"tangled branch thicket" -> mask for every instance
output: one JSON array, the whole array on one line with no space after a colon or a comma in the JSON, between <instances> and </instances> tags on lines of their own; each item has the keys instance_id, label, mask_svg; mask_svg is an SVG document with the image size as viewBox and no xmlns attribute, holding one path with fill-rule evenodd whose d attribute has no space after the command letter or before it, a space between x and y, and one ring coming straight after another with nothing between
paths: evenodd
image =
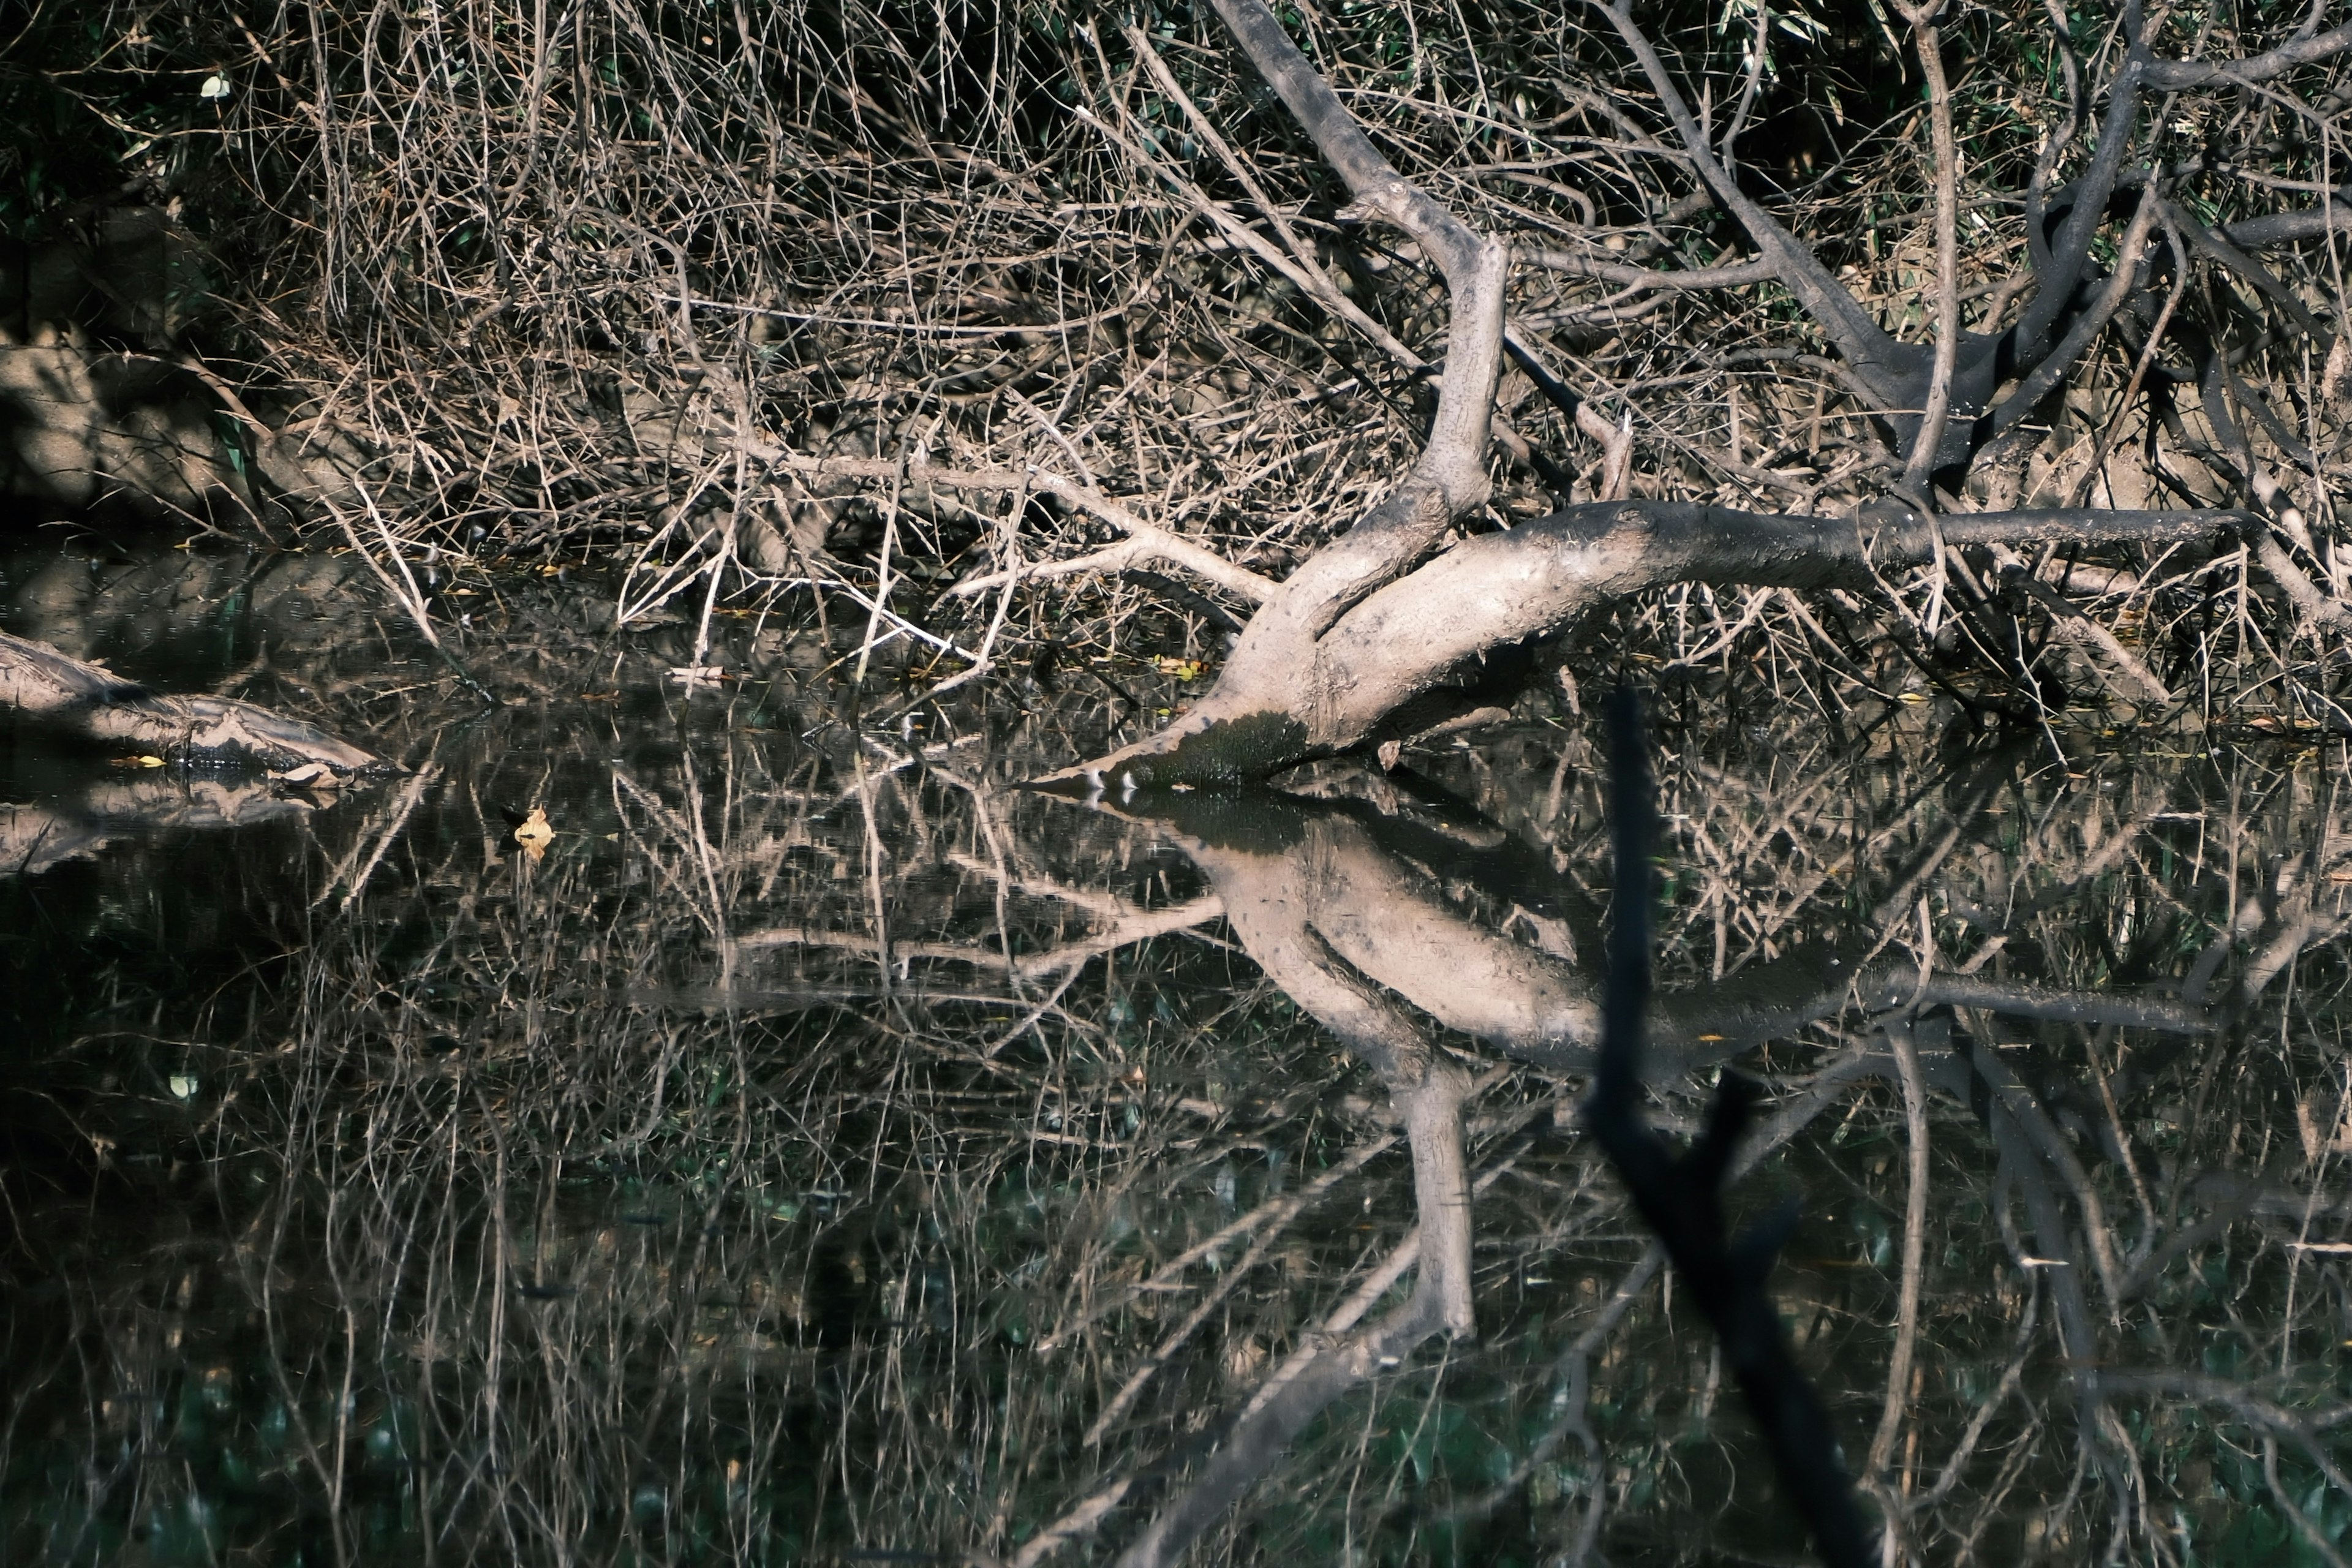
<instances>
[{"instance_id":1,"label":"tangled branch thicket","mask_svg":"<svg viewBox=\"0 0 2352 1568\"><path fill-rule=\"evenodd\" d=\"M1097 638L1146 600L1192 653L1369 506L1423 439L1447 321L1445 291L1416 246L1367 222L1212 17L1180 7L1087 19L1052 6L695 7L591 0L555 7L118 8L85 32L53 4L36 24L57 111L110 124L143 199L164 202L212 247L221 314L210 332L286 450L338 451L397 509L394 533L415 547L627 561L639 570L622 607L775 584L847 592L876 633L981 662L1003 635ZM2029 252L2084 241L2131 287L2116 300L2094 268L2048 308L2094 334L1974 458L1954 505L2260 505L2284 521L2290 613L2330 619L2346 574L2332 540L2352 366L2340 344L2341 38L2285 10L2168 10L2137 42L2170 63L2122 94L2140 22L2016 3L1915 16L1926 50L1870 8L1673 7L1640 19L1717 157L1907 353L2031 312ZM1491 527L1614 494L1836 514L1911 480L1885 367L1844 353L1696 177L1665 103L1606 9L1402 5L1305 12L1302 42L1400 172L1516 255L1507 308L1524 355L1501 385ZM1074 567L1102 573L1110 615L1064 624L1067 600L1013 585ZM1742 632L1770 617L1803 639L1802 609L1761 594L1722 613L1703 589L1665 593ZM2081 234L2028 231L2084 178L2113 198ZM2139 681L2111 627L2046 605L2061 633ZM2129 619L2148 560L2113 551L2090 578ZM1917 629L1950 644L1942 561L1919 578ZM1937 191L1939 127L1922 61L1946 79L1951 189ZM68 220L36 183L28 232ZM1548 380L1584 404L1576 418L1538 391ZM1938 260L1938 200L1960 247Z\"/></svg>"}]
</instances>

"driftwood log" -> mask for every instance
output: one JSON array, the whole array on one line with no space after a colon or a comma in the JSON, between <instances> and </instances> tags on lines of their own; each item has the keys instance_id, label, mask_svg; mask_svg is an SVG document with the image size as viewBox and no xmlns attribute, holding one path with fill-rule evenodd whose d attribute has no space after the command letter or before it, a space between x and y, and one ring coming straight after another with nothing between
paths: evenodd
<instances>
[{"instance_id":1,"label":"driftwood log","mask_svg":"<svg viewBox=\"0 0 2352 1568\"><path fill-rule=\"evenodd\" d=\"M38 642L0 633L0 717L57 737L183 764L260 768L278 774L322 769L305 777L350 776L395 771L391 765L313 724L239 700L212 696L161 694Z\"/></svg>"}]
</instances>

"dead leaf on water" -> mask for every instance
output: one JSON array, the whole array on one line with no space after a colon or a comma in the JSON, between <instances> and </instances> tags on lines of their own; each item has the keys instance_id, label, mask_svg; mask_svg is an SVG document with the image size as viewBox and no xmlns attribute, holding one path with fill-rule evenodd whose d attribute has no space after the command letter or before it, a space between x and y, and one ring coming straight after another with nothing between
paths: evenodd
<instances>
[{"instance_id":1,"label":"dead leaf on water","mask_svg":"<svg viewBox=\"0 0 2352 1568\"><path fill-rule=\"evenodd\" d=\"M514 831L515 841L535 855L542 854L552 840L553 834L543 808L533 807L524 821Z\"/></svg>"},{"instance_id":2,"label":"dead leaf on water","mask_svg":"<svg viewBox=\"0 0 2352 1568\"><path fill-rule=\"evenodd\" d=\"M165 765L165 758L151 754L140 754L111 759L112 765L123 768L158 768Z\"/></svg>"}]
</instances>

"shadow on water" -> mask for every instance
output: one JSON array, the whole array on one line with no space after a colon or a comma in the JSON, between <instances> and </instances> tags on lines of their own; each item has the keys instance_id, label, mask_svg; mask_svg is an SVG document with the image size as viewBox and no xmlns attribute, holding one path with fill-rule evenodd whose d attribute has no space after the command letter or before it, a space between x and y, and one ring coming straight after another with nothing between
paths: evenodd
<instances>
[{"instance_id":1,"label":"shadow on water","mask_svg":"<svg viewBox=\"0 0 2352 1568\"><path fill-rule=\"evenodd\" d=\"M0 1555L11 1562L934 1561L1696 1562L1802 1559L1725 1370L1576 1117L1596 1036L1610 859L1596 741L1573 716L1537 717L1381 773L1333 765L1274 795L1064 803L1004 783L1100 746L1135 705L1013 680L946 709L889 694L848 721L826 632L782 612L725 620L712 658L740 679L689 690L695 627L601 625L593 586L470 575L433 585L499 708L486 711L327 555L96 561L62 553L0 567L0 624L168 687L220 689L326 721L411 771L338 795L11 748L0 755L5 1372L0 1375ZM1832 725L1814 713L1671 733L1656 769L1665 830L1650 1117L1687 1133L1726 1063L1767 1087L1730 1200L1746 1218L1802 1200L1774 1288L1872 1510L1919 1560L2339 1561L2348 1541L2352 1089L2343 1037L2352 853L2338 748L2147 733L2016 749L1948 734L1933 701ZM1115 686L1166 704L1183 689L1139 661ZM534 854L511 824L537 806L555 837Z\"/></svg>"}]
</instances>

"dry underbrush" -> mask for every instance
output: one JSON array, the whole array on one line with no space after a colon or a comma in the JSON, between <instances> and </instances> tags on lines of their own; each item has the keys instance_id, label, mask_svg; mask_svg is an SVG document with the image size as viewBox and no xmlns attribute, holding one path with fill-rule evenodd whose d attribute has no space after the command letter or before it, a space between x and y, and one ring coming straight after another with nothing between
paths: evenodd
<instances>
[{"instance_id":1,"label":"dry underbrush","mask_svg":"<svg viewBox=\"0 0 2352 1568\"><path fill-rule=\"evenodd\" d=\"M624 614L769 589L818 595L876 637L904 636L949 674L1015 640L1101 636L1143 602L1181 617L1184 632L1145 634L1162 651L1192 652L1248 614L1247 592L1132 558L1106 597L1072 599L1066 586L942 596L951 584L1085 554L1136 519L1276 580L1387 486L1418 445L1445 325L1442 288L1409 246L1338 206L1342 193L1205 13L1082 20L1045 7L702 10L613 0L523 15L473 2L415 11L386 4L161 16L119 7L61 90L146 144L125 153L138 186L204 234L216 260L213 362L299 444L356 463L388 526L371 547L629 564ZM1664 287L1586 272L1737 263L1748 247L1665 152L1654 100L1606 27L1582 13L1400 7L1312 16L1309 43L1406 175L1520 250L1512 315L1550 371L1632 437L1633 494L1832 512L1882 492L1900 467L1811 326L1776 286ZM1934 265L1918 67L1895 32L1861 11L1663 15L1647 24L1719 128L1738 121L1748 184L1900 340L1927 340ZM2331 540L2344 434L2336 257L2326 236L2255 249L2276 289L2169 238L2171 339L2228 351L2235 422L2310 523L2314 575L2342 585ZM2119 39L2084 23L2061 48L2038 7L1973 6L1944 17L1961 168L1963 321L1982 329L2012 311L2026 245L2017 195L2078 85L2077 134L2053 183L2078 174ZM2173 347L2142 355L2152 322L2126 318L2030 428L1981 460L1961 504L2231 504L2242 488ZM2141 140L2209 224L2308 205L2336 166L2340 66L2323 61L2266 90L2174 92ZM1514 370L1502 386L1496 524L1592 493L1603 451ZM2171 17L2154 41L2173 55L2249 53L2293 24L2259 15L2239 29ZM158 96L202 63L226 97Z\"/></svg>"}]
</instances>

